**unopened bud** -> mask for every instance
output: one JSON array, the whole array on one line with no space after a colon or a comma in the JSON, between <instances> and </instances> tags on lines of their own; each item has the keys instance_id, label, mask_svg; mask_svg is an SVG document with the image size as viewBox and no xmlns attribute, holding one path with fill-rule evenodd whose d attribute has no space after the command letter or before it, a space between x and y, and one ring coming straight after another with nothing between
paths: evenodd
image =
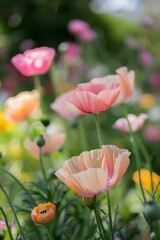
<instances>
[{"instance_id":1,"label":"unopened bud","mask_svg":"<svg viewBox=\"0 0 160 240\"><path fill-rule=\"evenodd\" d=\"M148 221L152 222L154 221L158 221L156 220L160 219L160 206L158 205L153 201L148 201L145 206L144 209L144 215Z\"/></svg>"},{"instance_id":2,"label":"unopened bud","mask_svg":"<svg viewBox=\"0 0 160 240\"><path fill-rule=\"evenodd\" d=\"M43 136L39 136L36 141L36 142L39 147L43 147L45 143L45 140Z\"/></svg>"},{"instance_id":3,"label":"unopened bud","mask_svg":"<svg viewBox=\"0 0 160 240\"><path fill-rule=\"evenodd\" d=\"M94 198L92 197L83 197L82 201L84 205L90 208L91 209L93 209L94 202Z\"/></svg>"}]
</instances>

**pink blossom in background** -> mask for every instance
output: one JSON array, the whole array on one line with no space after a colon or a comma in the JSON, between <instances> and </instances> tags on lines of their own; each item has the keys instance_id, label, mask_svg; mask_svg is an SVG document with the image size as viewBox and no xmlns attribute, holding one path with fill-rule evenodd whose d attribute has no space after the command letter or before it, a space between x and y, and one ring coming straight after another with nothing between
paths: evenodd
<instances>
[{"instance_id":1,"label":"pink blossom in background","mask_svg":"<svg viewBox=\"0 0 160 240\"><path fill-rule=\"evenodd\" d=\"M7 226L5 221L0 220L0 230L4 230L7 229Z\"/></svg>"},{"instance_id":2,"label":"pink blossom in background","mask_svg":"<svg viewBox=\"0 0 160 240\"><path fill-rule=\"evenodd\" d=\"M99 113L107 110L113 105L117 98L119 94L119 84L116 83L100 84L90 82L88 83L78 84L78 87L65 98L70 102L82 112L86 114L87 113Z\"/></svg>"},{"instance_id":3,"label":"pink blossom in background","mask_svg":"<svg viewBox=\"0 0 160 240\"><path fill-rule=\"evenodd\" d=\"M68 92L61 95L55 99L53 103L52 102L50 106L52 110L56 112L61 116L67 119L70 119L71 120L76 118L83 114L80 110L71 103L70 102L66 100L67 96L69 96L72 92L73 91L69 92Z\"/></svg>"},{"instance_id":4,"label":"pink blossom in background","mask_svg":"<svg viewBox=\"0 0 160 240\"><path fill-rule=\"evenodd\" d=\"M136 132L142 128L145 120L148 118L147 114L143 113L138 116L137 116L133 114L128 114L127 116L128 120L125 118L121 118L116 121L113 126L113 128L117 129L118 130L123 133L128 134L130 133L130 130L128 122L129 120L130 125L133 132Z\"/></svg>"},{"instance_id":5,"label":"pink blossom in background","mask_svg":"<svg viewBox=\"0 0 160 240\"><path fill-rule=\"evenodd\" d=\"M153 55L148 51L144 51L146 50L142 51L141 51L138 56L139 63L140 63L142 67L149 67L153 65L154 61Z\"/></svg>"},{"instance_id":6,"label":"pink blossom in background","mask_svg":"<svg viewBox=\"0 0 160 240\"><path fill-rule=\"evenodd\" d=\"M139 45L139 43L137 39L132 37L127 37L125 40L126 45L130 48L133 49L138 49Z\"/></svg>"},{"instance_id":7,"label":"pink blossom in background","mask_svg":"<svg viewBox=\"0 0 160 240\"><path fill-rule=\"evenodd\" d=\"M61 58L66 62L64 63L70 63L74 62L73 63L79 58L81 51L81 49L79 45L73 42L64 42L59 45L59 50L61 54Z\"/></svg>"},{"instance_id":8,"label":"pink blossom in background","mask_svg":"<svg viewBox=\"0 0 160 240\"><path fill-rule=\"evenodd\" d=\"M160 73L158 72L154 72L149 75L149 79L148 80L150 84L154 87L160 87Z\"/></svg>"},{"instance_id":9,"label":"pink blossom in background","mask_svg":"<svg viewBox=\"0 0 160 240\"><path fill-rule=\"evenodd\" d=\"M42 153L45 154L53 153L58 151L58 147L61 147L64 143L66 138L66 134L62 131L59 128L56 124L53 124L46 128L46 133L44 134L45 144L42 148ZM36 143L36 142L31 141L30 139L26 139L25 143L24 143L26 147L31 153L34 158L38 159L39 157L39 148Z\"/></svg>"},{"instance_id":10,"label":"pink blossom in background","mask_svg":"<svg viewBox=\"0 0 160 240\"><path fill-rule=\"evenodd\" d=\"M159 128L156 126L152 124L148 125L145 129L144 136L145 139L151 142L155 142L160 141L160 128Z\"/></svg>"},{"instance_id":11,"label":"pink blossom in background","mask_svg":"<svg viewBox=\"0 0 160 240\"><path fill-rule=\"evenodd\" d=\"M143 24L146 28L153 29L155 27L156 23L154 18L150 16L145 16L142 23L143 23Z\"/></svg>"},{"instance_id":12,"label":"pink blossom in background","mask_svg":"<svg viewBox=\"0 0 160 240\"><path fill-rule=\"evenodd\" d=\"M79 40L86 42L90 42L96 39L97 35L97 33L93 30L91 29L90 25L86 22L82 20L76 19L72 20L68 23L68 31L72 34L76 36Z\"/></svg>"},{"instance_id":13,"label":"pink blossom in background","mask_svg":"<svg viewBox=\"0 0 160 240\"><path fill-rule=\"evenodd\" d=\"M17 122L22 121L29 117L35 112L39 109L40 103L40 96L38 91L36 90L32 90L34 91L25 91L20 93L13 97L11 97L6 100L4 108L5 116L9 121Z\"/></svg>"},{"instance_id":14,"label":"pink blossom in background","mask_svg":"<svg viewBox=\"0 0 160 240\"><path fill-rule=\"evenodd\" d=\"M130 152L125 149L120 149L113 145L103 145L101 149L92 150L83 152L78 156L73 157L65 161L62 168L59 169L55 174L62 182L79 195L83 197L92 197L102 192L106 191L112 187L122 178L128 167L130 162L129 155L130 157Z\"/></svg>"},{"instance_id":15,"label":"pink blossom in background","mask_svg":"<svg viewBox=\"0 0 160 240\"><path fill-rule=\"evenodd\" d=\"M118 97L115 102L115 104L126 102L132 97L134 89L135 81L135 72L131 70L132 71L127 71L129 70L125 67L122 67L116 70L117 75L110 75L98 78L95 78L91 80L91 82L96 83L101 83L105 84L112 83L116 83L120 84L120 92Z\"/></svg>"},{"instance_id":16,"label":"pink blossom in background","mask_svg":"<svg viewBox=\"0 0 160 240\"><path fill-rule=\"evenodd\" d=\"M26 76L31 76L40 74L44 74L48 71L50 67L55 54L55 50L51 48L47 47L39 47L41 48L36 48L28 50L26 50L23 54L19 54L13 57L12 56L11 62L20 73Z\"/></svg>"}]
</instances>

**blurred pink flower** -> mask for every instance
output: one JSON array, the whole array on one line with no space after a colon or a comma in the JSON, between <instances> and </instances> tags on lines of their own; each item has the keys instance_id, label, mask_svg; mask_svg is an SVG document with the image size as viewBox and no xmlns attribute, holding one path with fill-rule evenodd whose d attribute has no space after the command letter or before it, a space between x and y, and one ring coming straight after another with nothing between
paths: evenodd
<instances>
[{"instance_id":1,"label":"blurred pink flower","mask_svg":"<svg viewBox=\"0 0 160 240\"><path fill-rule=\"evenodd\" d=\"M144 135L145 139L151 142L153 142L160 141L160 128L159 128L156 126L152 124L148 125L145 129Z\"/></svg>"},{"instance_id":2,"label":"blurred pink flower","mask_svg":"<svg viewBox=\"0 0 160 240\"><path fill-rule=\"evenodd\" d=\"M66 100L67 96L69 96L72 91L70 92L68 92L61 95L55 99L53 103L52 102L50 106L53 111L55 111L61 116L67 119L71 119L70 120L77 118L78 116L83 114L80 110L71 103L70 102Z\"/></svg>"},{"instance_id":3,"label":"blurred pink flower","mask_svg":"<svg viewBox=\"0 0 160 240\"><path fill-rule=\"evenodd\" d=\"M58 151L58 147L61 147L64 143L66 138L66 134L64 132L60 131L59 127L55 124L53 124L46 128L46 132L43 137L44 137L45 141L45 145L42 148L42 153L45 154L53 153ZM25 144L26 147L31 153L34 158L38 159L39 155L39 148L36 143L36 142L31 141L30 139L26 139L24 144Z\"/></svg>"},{"instance_id":4,"label":"blurred pink flower","mask_svg":"<svg viewBox=\"0 0 160 240\"><path fill-rule=\"evenodd\" d=\"M65 161L63 167L54 174L66 185L74 191L79 195L83 197L92 197L102 192L106 191L113 186L122 178L128 167L130 161L129 157L130 153L127 149L120 149L113 145L103 145L101 150L99 149L83 152L78 156L73 157L70 159Z\"/></svg>"},{"instance_id":5,"label":"blurred pink flower","mask_svg":"<svg viewBox=\"0 0 160 240\"><path fill-rule=\"evenodd\" d=\"M160 87L160 73L158 72L154 72L150 74L149 79L149 83L154 87Z\"/></svg>"},{"instance_id":6,"label":"blurred pink flower","mask_svg":"<svg viewBox=\"0 0 160 240\"><path fill-rule=\"evenodd\" d=\"M90 82L88 83L79 84L78 87L67 96L66 99L70 102L82 112L85 113L99 113L107 110L113 105L117 98L119 94L119 84L116 83L100 84Z\"/></svg>"},{"instance_id":7,"label":"blurred pink flower","mask_svg":"<svg viewBox=\"0 0 160 240\"><path fill-rule=\"evenodd\" d=\"M89 42L93 41L97 37L97 33L91 29L89 24L86 22L82 20L76 19L72 20L68 23L68 31L74 35L80 40L85 42Z\"/></svg>"},{"instance_id":8,"label":"blurred pink flower","mask_svg":"<svg viewBox=\"0 0 160 240\"><path fill-rule=\"evenodd\" d=\"M138 49L139 45L139 43L137 39L133 37L127 37L125 40L126 45L130 48L133 49Z\"/></svg>"},{"instance_id":9,"label":"blurred pink flower","mask_svg":"<svg viewBox=\"0 0 160 240\"><path fill-rule=\"evenodd\" d=\"M1 220L0 223L0 230L4 230L8 228L7 227L6 222Z\"/></svg>"},{"instance_id":10,"label":"blurred pink flower","mask_svg":"<svg viewBox=\"0 0 160 240\"><path fill-rule=\"evenodd\" d=\"M132 70L128 72L128 70L126 67L122 67L116 70L117 75L109 75L104 77L96 78L92 79L91 82L96 83L101 83L105 84L112 83L116 83L120 84L120 92L118 97L115 102L115 104L120 103L127 102L133 94L134 87L135 83L135 72Z\"/></svg>"},{"instance_id":11,"label":"blurred pink flower","mask_svg":"<svg viewBox=\"0 0 160 240\"><path fill-rule=\"evenodd\" d=\"M139 61L143 68L144 67L145 69L145 67L149 67L153 65L154 61L152 54L148 51L144 51L146 50L140 52L138 57Z\"/></svg>"},{"instance_id":12,"label":"blurred pink flower","mask_svg":"<svg viewBox=\"0 0 160 240\"><path fill-rule=\"evenodd\" d=\"M50 67L55 54L55 50L51 48L47 47L39 47L41 48L36 48L28 50L26 50L23 54L19 54L13 57L12 57L11 61L12 63L17 69L20 73L26 76L31 76L39 74L44 74L48 71Z\"/></svg>"},{"instance_id":13,"label":"blurred pink flower","mask_svg":"<svg viewBox=\"0 0 160 240\"><path fill-rule=\"evenodd\" d=\"M113 126L113 128L117 129L121 132L127 134L131 133L130 132L130 130L128 122L129 121L130 123L131 128L133 132L136 132L142 128L145 120L148 118L147 114L143 113L138 116L137 116L133 114L129 114L127 115L128 121L127 120L126 118L121 118L116 121Z\"/></svg>"},{"instance_id":14,"label":"blurred pink flower","mask_svg":"<svg viewBox=\"0 0 160 240\"><path fill-rule=\"evenodd\" d=\"M34 91L28 91L22 92L17 95L13 97L11 97L6 100L4 108L5 116L9 121L18 122L23 120L27 118L33 114L39 108L40 104L40 99L39 92L36 90L32 90Z\"/></svg>"},{"instance_id":15,"label":"blurred pink flower","mask_svg":"<svg viewBox=\"0 0 160 240\"><path fill-rule=\"evenodd\" d=\"M73 63L79 58L81 50L79 45L73 42L64 42L60 44L59 47L59 52L60 50L62 60L67 64L69 64L73 62Z\"/></svg>"},{"instance_id":16,"label":"blurred pink flower","mask_svg":"<svg viewBox=\"0 0 160 240\"><path fill-rule=\"evenodd\" d=\"M143 20L143 24L146 28L153 29L156 25L155 19L153 17L149 16L145 16Z\"/></svg>"}]
</instances>

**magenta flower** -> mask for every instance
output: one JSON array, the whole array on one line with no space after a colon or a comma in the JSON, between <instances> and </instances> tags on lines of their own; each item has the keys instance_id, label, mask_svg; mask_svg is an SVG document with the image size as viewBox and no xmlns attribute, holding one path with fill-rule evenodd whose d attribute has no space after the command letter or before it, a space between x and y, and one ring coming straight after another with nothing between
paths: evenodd
<instances>
[{"instance_id":1,"label":"magenta flower","mask_svg":"<svg viewBox=\"0 0 160 240\"><path fill-rule=\"evenodd\" d=\"M113 145L102 145L102 149L98 149L89 151L82 152L79 156L72 157L72 158L65 161L63 167L56 172L55 174L62 182L79 195L83 197L92 197L102 192L106 191L116 184L122 178L126 171L129 165L130 160L129 158L130 152L125 149L120 149Z\"/></svg>"},{"instance_id":2,"label":"magenta flower","mask_svg":"<svg viewBox=\"0 0 160 240\"><path fill-rule=\"evenodd\" d=\"M139 54L138 59L139 57L139 61L143 68L144 67L145 69L145 67L149 67L153 65L154 61L152 54L148 51L141 51Z\"/></svg>"},{"instance_id":3,"label":"magenta flower","mask_svg":"<svg viewBox=\"0 0 160 240\"><path fill-rule=\"evenodd\" d=\"M19 54L15 56L11 59L12 64L15 66L20 73L26 76L31 76L40 74L44 74L48 71L50 67L55 54L55 50L51 48L47 47L39 47L41 48L36 48L28 50L26 50L23 54Z\"/></svg>"},{"instance_id":4,"label":"magenta flower","mask_svg":"<svg viewBox=\"0 0 160 240\"><path fill-rule=\"evenodd\" d=\"M67 119L71 119L70 120L77 118L78 116L83 114L80 110L71 103L65 99L74 91L70 91L72 92L68 92L63 94L56 98L54 102L50 104L51 109L58 113L61 116Z\"/></svg>"},{"instance_id":5,"label":"magenta flower","mask_svg":"<svg viewBox=\"0 0 160 240\"><path fill-rule=\"evenodd\" d=\"M145 130L144 135L145 139L151 142L155 142L160 141L160 128L159 128L153 124L151 124L147 126Z\"/></svg>"},{"instance_id":6,"label":"magenta flower","mask_svg":"<svg viewBox=\"0 0 160 240\"><path fill-rule=\"evenodd\" d=\"M76 19L69 21L68 28L69 32L76 36L79 40L86 42L90 42L96 39L97 35L97 33L93 30L91 28L89 24L82 20Z\"/></svg>"},{"instance_id":7,"label":"magenta flower","mask_svg":"<svg viewBox=\"0 0 160 240\"><path fill-rule=\"evenodd\" d=\"M138 116L137 116L133 114L128 114L127 118L128 118L128 121L127 120L126 118L121 118L119 119L114 123L113 128L117 129L121 132L127 134L131 133L130 132L130 128L131 127L132 131L135 132L139 130L143 127L144 121L148 118L147 114L143 113ZM129 121L130 125L130 127L129 126L128 122Z\"/></svg>"},{"instance_id":8,"label":"magenta flower","mask_svg":"<svg viewBox=\"0 0 160 240\"><path fill-rule=\"evenodd\" d=\"M100 84L89 82L90 83L79 84L75 91L72 92L65 98L70 102L82 112L86 114L87 113L99 113L107 110L113 105L117 98L119 94L119 84L116 83Z\"/></svg>"}]
</instances>

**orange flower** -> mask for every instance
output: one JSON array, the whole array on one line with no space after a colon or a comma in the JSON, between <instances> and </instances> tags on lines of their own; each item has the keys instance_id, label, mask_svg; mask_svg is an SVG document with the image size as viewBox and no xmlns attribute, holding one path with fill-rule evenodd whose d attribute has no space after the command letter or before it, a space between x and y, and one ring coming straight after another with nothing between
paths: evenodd
<instances>
[{"instance_id":1,"label":"orange flower","mask_svg":"<svg viewBox=\"0 0 160 240\"><path fill-rule=\"evenodd\" d=\"M39 108L40 102L40 97L38 91L34 90L30 92L28 91L22 92L19 94L13 97L8 98L5 104L5 115L7 119L14 122L18 122L23 120L30 116L34 112Z\"/></svg>"},{"instance_id":2,"label":"orange flower","mask_svg":"<svg viewBox=\"0 0 160 240\"><path fill-rule=\"evenodd\" d=\"M31 215L32 220L37 223L40 224L44 224L44 225L49 223L53 221L55 217L56 211L56 206L50 202L46 203L44 203L40 204L32 210Z\"/></svg>"},{"instance_id":3,"label":"orange flower","mask_svg":"<svg viewBox=\"0 0 160 240\"><path fill-rule=\"evenodd\" d=\"M148 170L144 168L143 167L140 171L140 175L142 183L143 189L144 187L147 191L151 192L151 178L149 170ZM152 178L154 190L156 190L156 188L159 192L160 191L160 187L159 185L158 190L157 187L160 182L160 178L156 173L152 172ZM139 185L139 181L138 172L139 171L134 172L133 177L133 181L138 185Z\"/></svg>"}]
</instances>

